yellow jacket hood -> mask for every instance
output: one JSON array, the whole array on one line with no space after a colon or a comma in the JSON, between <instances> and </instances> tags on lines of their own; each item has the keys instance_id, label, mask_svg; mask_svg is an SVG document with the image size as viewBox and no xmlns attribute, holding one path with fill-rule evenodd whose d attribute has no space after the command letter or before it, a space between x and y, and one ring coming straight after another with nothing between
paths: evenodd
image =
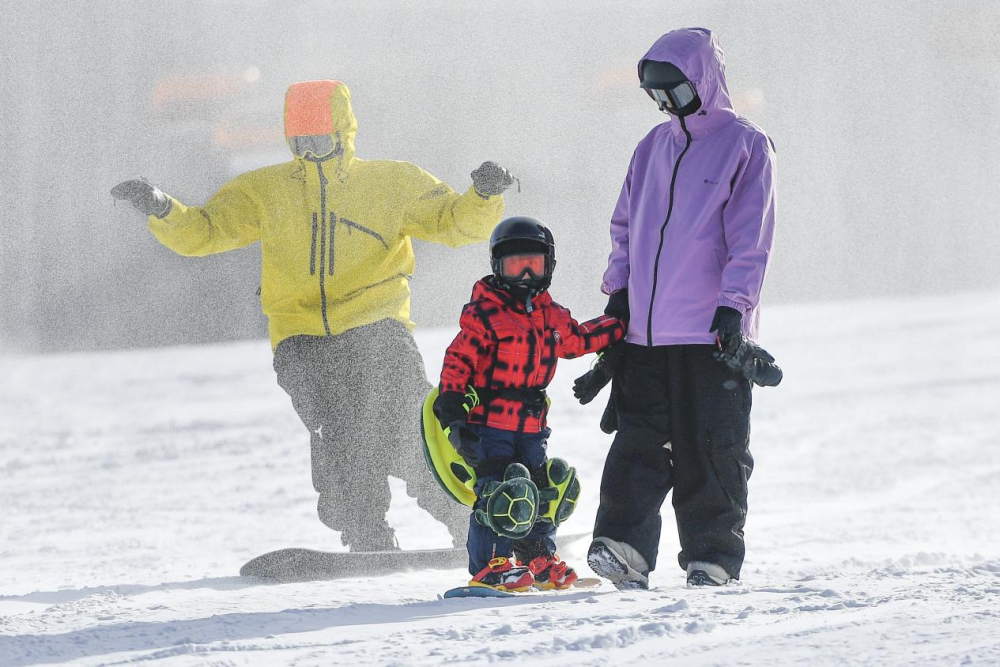
<instances>
[{"instance_id":1,"label":"yellow jacket hood","mask_svg":"<svg viewBox=\"0 0 1000 667\"><path fill-rule=\"evenodd\" d=\"M335 80L317 80L294 83L287 89L285 100L284 120L286 141L299 136L331 135L335 147L339 141L343 152L330 160L339 160L338 171L349 170L355 157L354 141L357 130L357 122L351 104L351 95L348 87L342 82Z\"/></svg>"}]
</instances>

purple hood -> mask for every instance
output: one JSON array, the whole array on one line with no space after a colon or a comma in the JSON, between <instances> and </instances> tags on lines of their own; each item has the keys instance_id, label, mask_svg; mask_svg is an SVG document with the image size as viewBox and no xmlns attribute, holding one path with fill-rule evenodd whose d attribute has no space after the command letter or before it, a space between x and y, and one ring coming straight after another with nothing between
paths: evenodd
<instances>
[{"instance_id":1,"label":"purple hood","mask_svg":"<svg viewBox=\"0 0 1000 667\"><path fill-rule=\"evenodd\" d=\"M643 64L647 61L668 62L677 66L694 85L702 102L700 109L697 113L685 119L688 129L694 134L701 134L736 118L725 77L725 67L723 54L717 40L709 30L700 28L675 30L660 37L637 64L640 80ZM683 138L679 122L674 124L674 130Z\"/></svg>"},{"instance_id":2,"label":"purple hood","mask_svg":"<svg viewBox=\"0 0 1000 667\"><path fill-rule=\"evenodd\" d=\"M636 147L611 223L612 250L601 290L608 294L628 286L631 317L627 340L634 343L660 345L712 343L715 336L708 331L717 305L725 305L743 312L743 332L753 339L757 336L760 294L772 245L775 210L775 173L773 145L763 131L734 112L725 77L723 54L714 35L704 28L675 30L661 37L638 63L639 72L647 59L675 64L695 86L703 105L697 112L682 119L674 117L655 127Z\"/></svg>"}]
</instances>

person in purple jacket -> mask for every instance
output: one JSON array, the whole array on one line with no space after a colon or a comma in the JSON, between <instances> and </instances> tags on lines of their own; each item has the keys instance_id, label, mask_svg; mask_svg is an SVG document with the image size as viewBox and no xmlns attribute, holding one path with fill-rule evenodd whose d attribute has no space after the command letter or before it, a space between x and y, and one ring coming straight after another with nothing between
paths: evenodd
<instances>
[{"instance_id":1,"label":"person in purple jacket","mask_svg":"<svg viewBox=\"0 0 1000 667\"><path fill-rule=\"evenodd\" d=\"M612 395L617 432L604 468L598 513L588 560L593 570L622 588L648 588L648 575L656 566L661 527L660 508L671 488L681 547L678 564L686 571L688 585L720 585L739 578L745 552L743 532L747 510L747 481L754 465L749 450L750 383L752 363L774 362L754 344L758 329L760 295L771 250L775 215L774 145L760 128L735 113L726 84L723 56L716 37L707 29L675 29L660 38L637 64L641 86L670 118L639 141L611 220L612 249L601 290L610 296L606 313L629 319L627 338L615 362Z\"/></svg>"}]
</instances>

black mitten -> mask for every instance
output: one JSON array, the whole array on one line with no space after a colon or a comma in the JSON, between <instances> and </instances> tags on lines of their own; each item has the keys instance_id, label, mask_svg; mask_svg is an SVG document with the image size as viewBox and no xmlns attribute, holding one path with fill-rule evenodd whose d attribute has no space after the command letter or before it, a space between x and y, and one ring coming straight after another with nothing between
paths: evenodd
<instances>
[{"instance_id":1,"label":"black mitten","mask_svg":"<svg viewBox=\"0 0 1000 667\"><path fill-rule=\"evenodd\" d=\"M614 433L618 428L618 424L616 408L616 393L614 389L614 384L612 384L612 388L607 405L602 416L600 423L600 427L603 432L610 435Z\"/></svg>"}]
</instances>

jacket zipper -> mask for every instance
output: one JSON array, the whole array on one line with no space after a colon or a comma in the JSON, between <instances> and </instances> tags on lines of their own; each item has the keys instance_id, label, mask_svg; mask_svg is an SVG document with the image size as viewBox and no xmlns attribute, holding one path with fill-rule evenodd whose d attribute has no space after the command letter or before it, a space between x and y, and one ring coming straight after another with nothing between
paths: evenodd
<instances>
[{"instance_id":1,"label":"jacket zipper","mask_svg":"<svg viewBox=\"0 0 1000 667\"><path fill-rule=\"evenodd\" d=\"M321 210L319 218L320 234L319 267L319 285L320 289L322 317L325 331L327 336L332 336L328 320L326 291L325 290L325 275L326 245L327 227L325 223L327 219L326 208L326 186L328 181L323 172L321 162L316 162L320 183ZM333 248L333 230L331 225L330 254L332 264ZM330 268L332 274L332 266Z\"/></svg>"},{"instance_id":2,"label":"jacket zipper","mask_svg":"<svg viewBox=\"0 0 1000 667\"><path fill-rule=\"evenodd\" d=\"M674 191L680 163L686 153L690 147L692 140L690 133L687 128L683 117L678 118L686 138L686 144L676 161L674 166L669 189L669 201L667 214L660 231L660 239L655 261L652 289L649 302L649 309L647 323L647 347L653 347L652 334L652 321L656 290L658 279L658 270L665 237L665 231L670 219L674 203Z\"/></svg>"}]
</instances>

